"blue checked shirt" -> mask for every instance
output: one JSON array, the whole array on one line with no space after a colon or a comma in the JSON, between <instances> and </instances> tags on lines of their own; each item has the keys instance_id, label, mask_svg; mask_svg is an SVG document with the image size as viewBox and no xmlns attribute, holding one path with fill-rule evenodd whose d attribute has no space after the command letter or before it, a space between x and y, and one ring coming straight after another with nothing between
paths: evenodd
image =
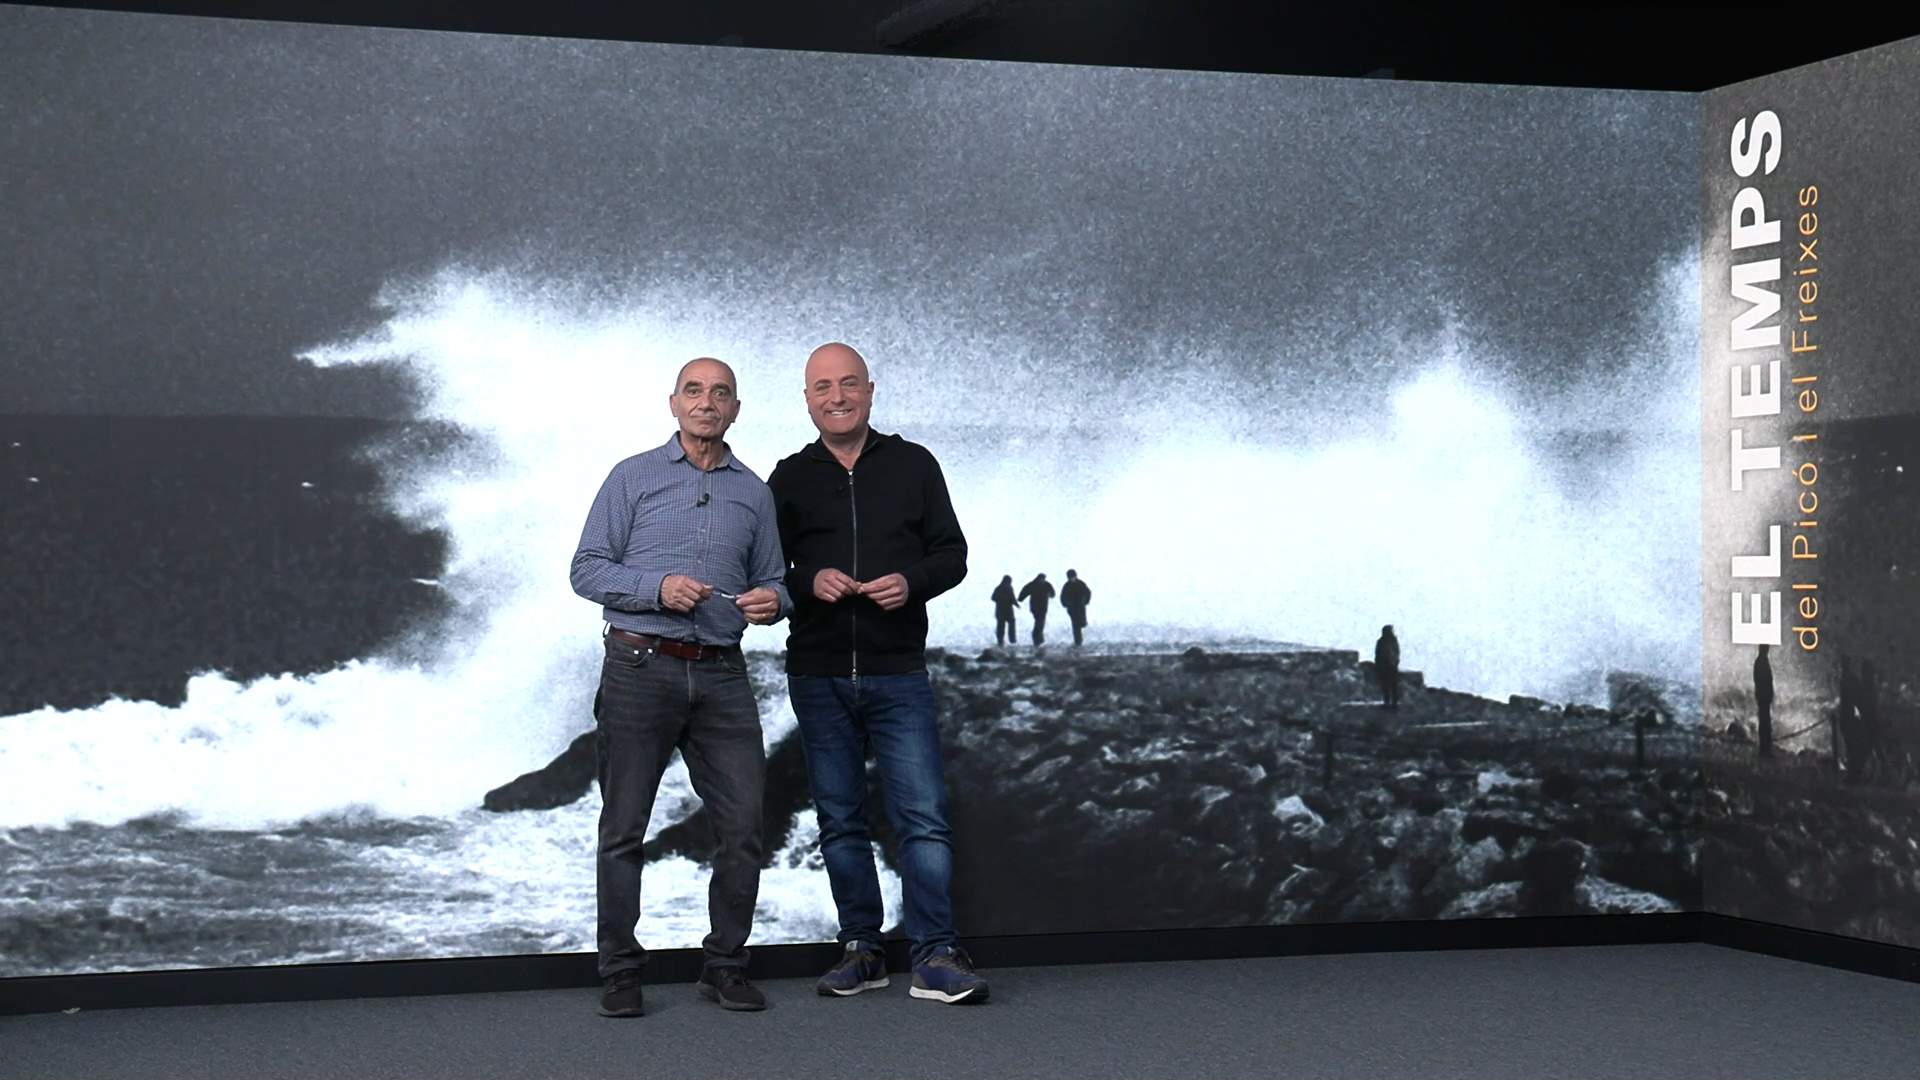
<instances>
[{"instance_id":1,"label":"blue checked shirt","mask_svg":"<svg viewBox=\"0 0 1920 1080\"><path fill-rule=\"evenodd\" d=\"M718 466L705 472L689 461L676 433L663 446L626 459L614 467L593 501L570 571L574 592L604 607L604 621L616 628L670 639L712 645L737 645L748 622L733 600L719 595L721 591L738 594L763 586L778 594L782 619L792 610L772 495L761 479L727 452ZM675 612L659 603L662 580L672 574L683 574L717 590L688 613Z\"/></svg>"}]
</instances>

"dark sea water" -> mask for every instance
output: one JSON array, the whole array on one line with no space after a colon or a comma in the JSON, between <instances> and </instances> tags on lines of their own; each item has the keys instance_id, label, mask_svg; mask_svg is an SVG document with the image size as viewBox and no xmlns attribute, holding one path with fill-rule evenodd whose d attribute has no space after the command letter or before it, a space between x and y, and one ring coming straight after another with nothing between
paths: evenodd
<instances>
[{"instance_id":1,"label":"dark sea water","mask_svg":"<svg viewBox=\"0 0 1920 1080\"><path fill-rule=\"evenodd\" d=\"M161 815L105 827L81 823L62 828L0 829L0 977L103 971L593 951L594 837L600 799L592 794L569 806L540 813L491 814L477 809L441 816L333 815L267 830L206 828ZM808 812L763 872L755 942L831 941L836 929L830 892L812 844L816 836ZM706 868L682 856L654 860L647 867L641 938L652 948L695 948L707 931ZM684 772L669 780L655 827L687 812ZM898 913L898 882L884 874L890 912Z\"/></svg>"},{"instance_id":2,"label":"dark sea water","mask_svg":"<svg viewBox=\"0 0 1920 1080\"><path fill-rule=\"evenodd\" d=\"M436 578L445 556L445 537L408 527L383 506L379 475L359 450L392 440L444 446L445 434L381 422L302 418L93 418L0 416L0 632L0 717L47 705L65 708L92 706L114 695L177 705L190 673L217 669L238 678L320 670L362 655L408 626L443 612L441 593L414 580Z\"/></svg>"}]
</instances>

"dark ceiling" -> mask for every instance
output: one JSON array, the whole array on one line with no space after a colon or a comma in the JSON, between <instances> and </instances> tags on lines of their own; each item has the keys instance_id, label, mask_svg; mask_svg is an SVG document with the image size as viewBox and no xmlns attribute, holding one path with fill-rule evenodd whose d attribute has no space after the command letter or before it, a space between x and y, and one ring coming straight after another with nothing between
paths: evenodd
<instances>
[{"instance_id":1,"label":"dark ceiling","mask_svg":"<svg viewBox=\"0 0 1920 1080\"><path fill-rule=\"evenodd\" d=\"M1714 7L1488 6L1354 2L1331 4L1246 3L1221 0L688 0L682 3L561 0L512 3L470 0L124 0L51 5L441 30L1062 63L1498 83L1700 91L1920 34L1920 8L1849 12L1812 5Z\"/></svg>"}]
</instances>

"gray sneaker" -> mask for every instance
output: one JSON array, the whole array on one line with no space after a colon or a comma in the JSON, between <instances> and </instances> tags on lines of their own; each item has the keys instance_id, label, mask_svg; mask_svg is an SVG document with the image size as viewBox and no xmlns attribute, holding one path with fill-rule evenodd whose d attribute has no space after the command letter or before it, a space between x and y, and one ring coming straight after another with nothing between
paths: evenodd
<instances>
[{"instance_id":1,"label":"gray sneaker","mask_svg":"<svg viewBox=\"0 0 1920 1080\"><path fill-rule=\"evenodd\" d=\"M816 988L819 994L825 996L850 996L869 990L887 987L889 983L884 953L867 942L847 942L841 960L817 981Z\"/></svg>"}]
</instances>

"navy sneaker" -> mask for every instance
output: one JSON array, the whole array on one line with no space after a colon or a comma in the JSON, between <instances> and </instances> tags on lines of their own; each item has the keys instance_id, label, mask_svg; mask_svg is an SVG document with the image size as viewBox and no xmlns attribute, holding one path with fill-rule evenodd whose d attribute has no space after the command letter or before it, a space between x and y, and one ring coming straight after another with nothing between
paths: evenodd
<instances>
[{"instance_id":1,"label":"navy sneaker","mask_svg":"<svg viewBox=\"0 0 1920 1080\"><path fill-rule=\"evenodd\" d=\"M989 994L987 981L974 971L971 959L963 949L947 946L939 949L925 962L915 965L910 993L912 997L954 1004L972 1004L986 1002Z\"/></svg>"},{"instance_id":2,"label":"navy sneaker","mask_svg":"<svg viewBox=\"0 0 1920 1080\"><path fill-rule=\"evenodd\" d=\"M842 958L816 982L817 992L824 996L850 996L869 990L887 987L889 982L884 954L871 944L857 941L847 943Z\"/></svg>"}]
</instances>

